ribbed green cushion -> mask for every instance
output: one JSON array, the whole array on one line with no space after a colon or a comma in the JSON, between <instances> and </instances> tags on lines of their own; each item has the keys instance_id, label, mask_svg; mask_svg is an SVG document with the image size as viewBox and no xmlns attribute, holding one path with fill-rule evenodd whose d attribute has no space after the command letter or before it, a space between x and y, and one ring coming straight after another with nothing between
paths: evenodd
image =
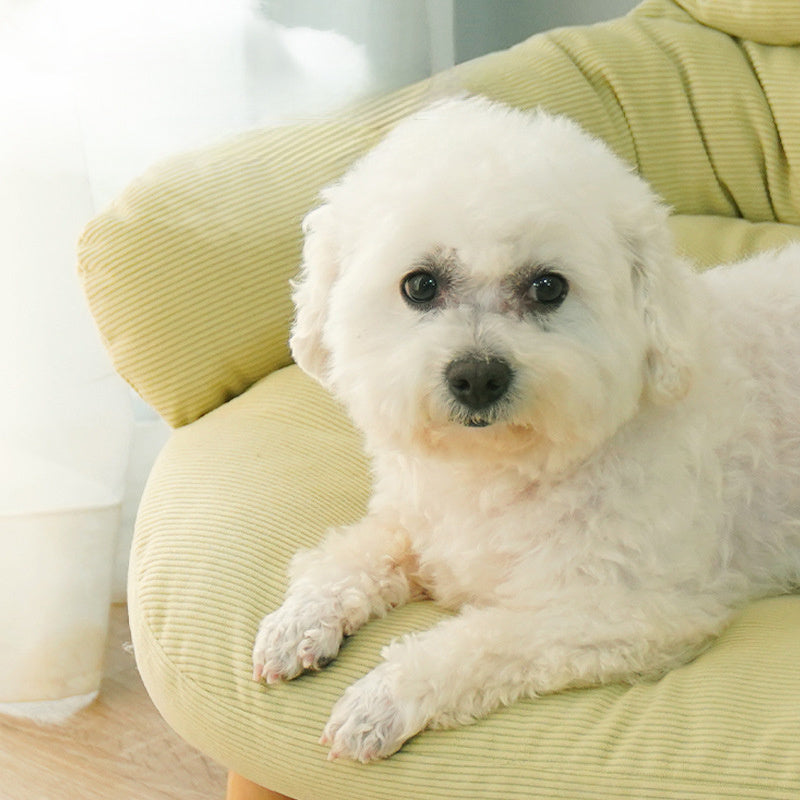
<instances>
[{"instance_id":1,"label":"ribbed green cushion","mask_svg":"<svg viewBox=\"0 0 800 800\"><path fill-rule=\"evenodd\" d=\"M700 269L737 261L762 251L780 248L790 243L800 241L800 226L774 223L752 223L737 219L707 216L676 215L670 218L670 227L675 238L677 251Z\"/></svg>"},{"instance_id":2,"label":"ribbed green cushion","mask_svg":"<svg viewBox=\"0 0 800 800\"><path fill-rule=\"evenodd\" d=\"M678 0L679 4L701 22L737 37L742 37L765 44L780 45L800 45L800 12L796 0L724 0Z\"/></svg>"}]
</instances>

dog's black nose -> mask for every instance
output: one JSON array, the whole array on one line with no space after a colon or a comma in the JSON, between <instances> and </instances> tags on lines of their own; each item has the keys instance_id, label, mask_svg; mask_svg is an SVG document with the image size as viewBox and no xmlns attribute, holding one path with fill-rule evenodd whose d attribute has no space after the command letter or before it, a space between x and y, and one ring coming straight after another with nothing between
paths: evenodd
<instances>
[{"instance_id":1,"label":"dog's black nose","mask_svg":"<svg viewBox=\"0 0 800 800\"><path fill-rule=\"evenodd\" d=\"M475 355L460 358L450 363L445 371L445 377L451 394L465 406L475 411L483 409L500 399L507 392L512 376L512 369L504 360L494 357L483 357Z\"/></svg>"}]
</instances>

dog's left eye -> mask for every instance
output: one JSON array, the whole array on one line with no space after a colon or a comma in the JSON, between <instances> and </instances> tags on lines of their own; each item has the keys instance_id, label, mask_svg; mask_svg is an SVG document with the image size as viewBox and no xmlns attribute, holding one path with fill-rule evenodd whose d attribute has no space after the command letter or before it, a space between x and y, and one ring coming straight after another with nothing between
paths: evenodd
<instances>
[{"instance_id":1,"label":"dog's left eye","mask_svg":"<svg viewBox=\"0 0 800 800\"><path fill-rule=\"evenodd\" d=\"M439 286L436 277L430 272L424 270L420 270L412 273L405 277L401 285L402 292L405 298L413 304L420 305L427 305L433 302L437 295Z\"/></svg>"},{"instance_id":2,"label":"dog's left eye","mask_svg":"<svg viewBox=\"0 0 800 800\"><path fill-rule=\"evenodd\" d=\"M531 300L538 304L549 307L555 307L561 304L567 295L569 287L565 278L557 273L548 272L537 276L532 282L528 294Z\"/></svg>"}]
</instances>

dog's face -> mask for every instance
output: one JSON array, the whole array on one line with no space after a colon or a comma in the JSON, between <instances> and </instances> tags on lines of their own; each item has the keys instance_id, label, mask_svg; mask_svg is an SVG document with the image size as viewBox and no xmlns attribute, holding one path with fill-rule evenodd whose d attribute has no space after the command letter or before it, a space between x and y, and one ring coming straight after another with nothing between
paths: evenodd
<instances>
[{"instance_id":1,"label":"dog's face","mask_svg":"<svg viewBox=\"0 0 800 800\"><path fill-rule=\"evenodd\" d=\"M307 217L303 275L296 288L297 317L291 345L297 362L337 394L374 448L425 452L460 458L525 457L544 471L560 471L590 453L635 414L641 403L674 401L687 390L692 367L690 275L673 257L664 212L647 187L605 148L565 119L525 114L479 99L442 103L406 121L324 195L326 203Z\"/></svg>"}]
</instances>

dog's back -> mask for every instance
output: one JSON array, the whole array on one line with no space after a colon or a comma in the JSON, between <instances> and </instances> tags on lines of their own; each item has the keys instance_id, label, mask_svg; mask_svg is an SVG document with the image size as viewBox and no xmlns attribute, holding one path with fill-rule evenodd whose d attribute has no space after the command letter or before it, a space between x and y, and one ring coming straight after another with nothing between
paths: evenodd
<instances>
[{"instance_id":1,"label":"dog's back","mask_svg":"<svg viewBox=\"0 0 800 800\"><path fill-rule=\"evenodd\" d=\"M735 265L713 269L703 275L713 303L713 323L724 340L722 353L730 353L731 363L718 365L724 374L732 369L740 372L734 388L738 402L732 435L724 447L725 479L738 562L746 573L758 564L761 574L753 576L757 582L765 581L779 591L800 585L800 243L774 253L762 254ZM727 397L719 400L727 406Z\"/></svg>"}]
</instances>

